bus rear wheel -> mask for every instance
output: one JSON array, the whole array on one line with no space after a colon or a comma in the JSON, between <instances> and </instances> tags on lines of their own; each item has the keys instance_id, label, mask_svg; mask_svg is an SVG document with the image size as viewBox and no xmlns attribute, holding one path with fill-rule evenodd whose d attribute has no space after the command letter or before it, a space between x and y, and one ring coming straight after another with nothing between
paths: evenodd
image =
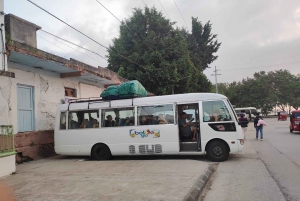
<instances>
[{"instance_id":1,"label":"bus rear wheel","mask_svg":"<svg viewBox=\"0 0 300 201\"><path fill-rule=\"evenodd\" d=\"M109 160L111 157L112 156L110 150L106 145L102 144L98 144L94 146L92 150L92 158L96 160Z\"/></svg>"},{"instance_id":2,"label":"bus rear wheel","mask_svg":"<svg viewBox=\"0 0 300 201\"><path fill-rule=\"evenodd\" d=\"M207 153L207 154L210 159L211 160L215 162L220 162L224 161L228 158L229 154L229 150L227 145L223 142L218 140L214 140L216 141L213 141L208 144Z\"/></svg>"},{"instance_id":3,"label":"bus rear wheel","mask_svg":"<svg viewBox=\"0 0 300 201\"><path fill-rule=\"evenodd\" d=\"M293 133L293 129L290 128L290 133Z\"/></svg>"}]
</instances>

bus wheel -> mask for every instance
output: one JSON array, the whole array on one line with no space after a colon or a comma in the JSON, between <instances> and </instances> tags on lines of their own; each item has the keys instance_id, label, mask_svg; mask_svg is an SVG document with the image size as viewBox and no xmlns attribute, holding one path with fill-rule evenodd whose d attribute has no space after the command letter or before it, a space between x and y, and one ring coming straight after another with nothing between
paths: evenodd
<instances>
[{"instance_id":1,"label":"bus wheel","mask_svg":"<svg viewBox=\"0 0 300 201\"><path fill-rule=\"evenodd\" d=\"M98 160L109 160L111 157L111 153L109 148L104 144L98 144L94 146L92 150L92 158Z\"/></svg>"},{"instance_id":2,"label":"bus wheel","mask_svg":"<svg viewBox=\"0 0 300 201\"><path fill-rule=\"evenodd\" d=\"M212 161L216 162L220 162L224 161L228 158L229 154L229 150L227 145L223 142L218 140L214 140L216 141L213 141L208 144L207 153L207 154Z\"/></svg>"},{"instance_id":3,"label":"bus wheel","mask_svg":"<svg viewBox=\"0 0 300 201\"><path fill-rule=\"evenodd\" d=\"M290 128L290 133L293 133L293 129Z\"/></svg>"}]
</instances>

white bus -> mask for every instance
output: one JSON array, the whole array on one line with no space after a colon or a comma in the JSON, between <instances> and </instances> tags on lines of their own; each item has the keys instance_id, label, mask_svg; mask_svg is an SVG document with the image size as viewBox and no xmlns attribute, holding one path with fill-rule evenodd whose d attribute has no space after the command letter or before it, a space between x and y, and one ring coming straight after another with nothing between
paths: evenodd
<instances>
[{"instance_id":1,"label":"white bus","mask_svg":"<svg viewBox=\"0 0 300 201\"><path fill-rule=\"evenodd\" d=\"M79 100L59 105L56 116L55 133L55 153L65 155L73 155L90 156L97 160L107 160L116 155L148 155L152 154L175 155L207 154L212 161L225 161L230 153L236 153L242 151L244 143L244 137L241 128L238 124L236 115L228 99L224 96L219 94L201 93L192 93L190 94L185 94L158 96L118 100L109 100L95 99ZM191 136L185 137L183 140L179 122L190 121L181 119L182 111L186 111L188 118L194 118L189 125L196 127L196 140L193 141ZM193 130L191 126L191 135Z\"/></svg>"}]
</instances>

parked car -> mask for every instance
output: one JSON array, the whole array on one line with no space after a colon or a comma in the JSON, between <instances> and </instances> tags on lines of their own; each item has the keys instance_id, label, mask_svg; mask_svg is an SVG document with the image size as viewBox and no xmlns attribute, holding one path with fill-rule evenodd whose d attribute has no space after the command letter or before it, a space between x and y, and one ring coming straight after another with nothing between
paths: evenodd
<instances>
[{"instance_id":1,"label":"parked car","mask_svg":"<svg viewBox=\"0 0 300 201\"><path fill-rule=\"evenodd\" d=\"M290 116L290 132L292 133L294 131L300 131L300 110L295 110L295 112L294 110Z\"/></svg>"}]
</instances>

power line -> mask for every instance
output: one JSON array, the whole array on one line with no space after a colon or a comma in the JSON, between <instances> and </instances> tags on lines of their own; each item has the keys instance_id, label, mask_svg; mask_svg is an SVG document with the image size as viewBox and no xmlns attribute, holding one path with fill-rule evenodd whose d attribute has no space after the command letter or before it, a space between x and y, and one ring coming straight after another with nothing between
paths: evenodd
<instances>
[{"instance_id":1,"label":"power line","mask_svg":"<svg viewBox=\"0 0 300 201\"><path fill-rule=\"evenodd\" d=\"M145 4L146 7L147 5L144 1L144 0L141 1Z\"/></svg>"},{"instance_id":2,"label":"power line","mask_svg":"<svg viewBox=\"0 0 300 201\"><path fill-rule=\"evenodd\" d=\"M145 68L145 67L135 62L120 54L119 54L111 49L110 49L107 47L103 45L87 35L82 32L69 24L57 17L48 11L36 4L30 0L26 0L42 10L58 20L65 24L76 31L80 33L91 40L104 48L113 52L118 56L123 58L141 67Z\"/></svg>"},{"instance_id":3,"label":"power line","mask_svg":"<svg viewBox=\"0 0 300 201\"><path fill-rule=\"evenodd\" d=\"M87 54L85 54L85 53L78 50L73 47L70 46L66 44L61 41L57 41L64 45L84 55L94 60L102 63L102 61L96 59ZM52 36L61 40L67 41L68 40L63 39L59 37L49 33L45 31L46 32L40 32L46 35L47 37L46 33L51 35ZM83 48L81 49L85 49L87 50L87 49L73 43L68 41L70 43L70 44L75 45L78 47ZM95 53L92 51L88 50L88 51ZM103 57L100 55L103 59L105 57ZM43 31L42 29L41 31Z\"/></svg>"},{"instance_id":4,"label":"power line","mask_svg":"<svg viewBox=\"0 0 300 201\"><path fill-rule=\"evenodd\" d=\"M170 17L164 7L160 1L161 0L158 0L158 1L167 15L169 17L170 19Z\"/></svg>"},{"instance_id":5,"label":"power line","mask_svg":"<svg viewBox=\"0 0 300 201\"><path fill-rule=\"evenodd\" d=\"M184 22L187 28L188 28L187 24L180 10L175 1L175 0L172 1L175 3L175 4Z\"/></svg>"},{"instance_id":6,"label":"power line","mask_svg":"<svg viewBox=\"0 0 300 201\"><path fill-rule=\"evenodd\" d=\"M39 30L50 35L64 41L69 43L73 45L83 49L90 52L95 54L99 56L105 60L106 60L105 57L104 57L101 55L93 51L83 47L74 43L70 41L55 35L44 30Z\"/></svg>"},{"instance_id":7,"label":"power line","mask_svg":"<svg viewBox=\"0 0 300 201\"><path fill-rule=\"evenodd\" d=\"M72 57L73 55L75 59L76 58L78 57L70 53L68 53L69 52L64 49L51 42L40 35L38 35L39 37L48 42L60 49L62 50L68 54L72 55Z\"/></svg>"},{"instance_id":8,"label":"power line","mask_svg":"<svg viewBox=\"0 0 300 201\"><path fill-rule=\"evenodd\" d=\"M153 51L155 51L154 49L149 46L149 45L144 42L142 38L135 33L129 28L127 24L124 23L125 26L131 33L132 34L137 37L141 40L142 40L142 41L147 47ZM96 1L104 8L112 15L122 24L122 21L118 18L108 9L101 3L97 0Z\"/></svg>"}]
</instances>

